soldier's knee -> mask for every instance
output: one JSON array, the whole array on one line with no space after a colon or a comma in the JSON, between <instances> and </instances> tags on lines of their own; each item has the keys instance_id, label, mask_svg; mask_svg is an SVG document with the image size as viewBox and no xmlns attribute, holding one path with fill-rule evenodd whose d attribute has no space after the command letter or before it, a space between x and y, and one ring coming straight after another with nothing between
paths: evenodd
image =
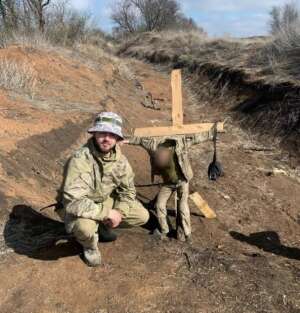
<instances>
[{"instance_id":1,"label":"soldier's knee","mask_svg":"<svg viewBox=\"0 0 300 313\"><path fill-rule=\"evenodd\" d=\"M134 217L131 218L130 221L126 221L128 222L130 226L141 226L147 223L150 217L148 210L147 211L144 207L140 209L139 208L138 214Z\"/></svg>"},{"instance_id":2,"label":"soldier's knee","mask_svg":"<svg viewBox=\"0 0 300 313\"><path fill-rule=\"evenodd\" d=\"M82 240L89 239L90 239L94 236L96 231L97 231L97 225L95 221L87 219L79 218L81 219L76 220L74 224L73 230L74 236Z\"/></svg>"},{"instance_id":3,"label":"soldier's knee","mask_svg":"<svg viewBox=\"0 0 300 313\"><path fill-rule=\"evenodd\" d=\"M131 208L127 216L125 216L123 220L122 225L124 227L141 226L147 223L150 217L148 210L138 201L137 200Z\"/></svg>"},{"instance_id":4,"label":"soldier's knee","mask_svg":"<svg viewBox=\"0 0 300 313\"><path fill-rule=\"evenodd\" d=\"M143 209L140 216L141 220L141 224L143 225L147 223L149 221L150 217L149 211L145 209Z\"/></svg>"}]
</instances>

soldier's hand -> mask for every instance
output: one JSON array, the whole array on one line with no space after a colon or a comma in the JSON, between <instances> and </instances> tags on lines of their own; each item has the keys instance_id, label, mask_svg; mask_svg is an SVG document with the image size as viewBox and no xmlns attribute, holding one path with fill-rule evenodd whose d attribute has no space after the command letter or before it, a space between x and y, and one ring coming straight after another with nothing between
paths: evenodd
<instances>
[{"instance_id":1,"label":"soldier's hand","mask_svg":"<svg viewBox=\"0 0 300 313\"><path fill-rule=\"evenodd\" d=\"M119 211L112 209L111 209L107 218L108 219L104 221L105 223L106 224L113 228L116 228L121 223L122 219L122 215Z\"/></svg>"}]
</instances>

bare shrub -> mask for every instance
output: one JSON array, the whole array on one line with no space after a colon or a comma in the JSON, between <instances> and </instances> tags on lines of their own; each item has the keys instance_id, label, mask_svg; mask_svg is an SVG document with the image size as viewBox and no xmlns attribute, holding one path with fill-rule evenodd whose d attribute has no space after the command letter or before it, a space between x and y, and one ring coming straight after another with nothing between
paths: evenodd
<instances>
[{"instance_id":1,"label":"bare shrub","mask_svg":"<svg viewBox=\"0 0 300 313\"><path fill-rule=\"evenodd\" d=\"M270 13L270 19L269 23L271 28L271 34L276 35L281 32L284 31L288 31L294 27L294 24L299 22L299 12L297 6L295 2L285 4L283 7L277 6L273 7Z\"/></svg>"},{"instance_id":2,"label":"bare shrub","mask_svg":"<svg viewBox=\"0 0 300 313\"><path fill-rule=\"evenodd\" d=\"M296 79L300 79L300 59L299 55L300 49L300 21L299 10L295 3L285 4L283 7L274 7L271 13L270 22L271 28L271 32L273 36L272 41L264 48L264 56L274 74L282 76L289 76Z\"/></svg>"},{"instance_id":3,"label":"bare shrub","mask_svg":"<svg viewBox=\"0 0 300 313\"><path fill-rule=\"evenodd\" d=\"M26 40L29 45L36 46L40 41L43 45L46 41L49 44L63 46L71 46L78 42L92 42L96 44L103 40L105 36L101 30L91 22L91 16L85 13L81 13L71 8L68 0L58 0L54 1L44 0L0 0L0 47L4 47L8 44L16 42L19 37L22 45ZM33 41L32 45L29 40Z\"/></svg>"},{"instance_id":4,"label":"bare shrub","mask_svg":"<svg viewBox=\"0 0 300 313\"><path fill-rule=\"evenodd\" d=\"M10 90L14 90L17 91L21 90L30 93L31 95L35 93L34 92L37 82L37 74L35 70L27 63L21 63L11 60L5 58L0 60L0 87Z\"/></svg>"},{"instance_id":5,"label":"bare shrub","mask_svg":"<svg viewBox=\"0 0 300 313\"><path fill-rule=\"evenodd\" d=\"M18 28L21 21L20 18L20 12L21 6L19 2L14 0L1 0L0 3L0 25L2 29L2 31L4 30L8 31L12 29L16 29Z\"/></svg>"},{"instance_id":6,"label":"bare shrub","mask_svg":"<svg viewBox=\"0 0 300 313\"><path fill-rule=\"evenodd\" d=\"M54 45L65 46L72 46L78 43L84 43L103 47L108 40L106 35L93 23L91 14L85 13L81 13L75 10L70 7L67 0L62 0L52 3L47 13L45 37Z\"/></svg>"},{"instance_id":7,"label":"bare shrub","mask_svg":"<svg viewBox=\"0 0 300 313\"><path fill-rule=\"evenodd\" d=\"M45 17L48 6L51 4L52 0L0 0L0 29L2 29L2 32L6 32L10 33L11 31L15 32L19 30L29 32L36 29L41 32L44 32L45 24Z\"/></svg>"},{"instance_id":8,"label":"bare shrub","mask_svg":"<svg viewBox=\"0 0 300 313\"><path fill-rule=\"evenodd\" d=\"M134 6L131 0L125 0L121 1L118 1L115 5L113 9L113 12L111 16L112 21L117 25L114 30L115 33L120 36L120 35L125 34L131 33L132 34L138 31L139 25L139 20L138 22L139 16L137 10L135 10Z\"/></svg>"},{"instance_id":9,"label":"bare shrub","mask_svg":"<svg viewBox=\"0 0 300 313\"><path fill-rule=\"evenodd\" d=\"M67 1L61 1L53 4L49 9L47 16L46 25L46 36L52 43L65 46L72 46L75 42L82 41L87 37L89 33L93 31L90 26L90 16L84 13L82 14L70 8Z\"/></svg>"},{"instance_id":10,"label":"bare shrub","mask_svg":"<svg viewBox=\"0 0 300 313\"><path fill-rule=\"evenodd\" d=\"M195 29L203 31L203 29L197 26L193 19L185 17L185 16L181 11L179 2L175 0L120 0L115 3L112 9L111 19L115 24L114 32L117 37L125 37L139 32L160 31L168 29Z\"/></svg>"},{"instance_id":11,"label":"bare shrub","mask_svg":"<svg viewBox=\"0 0 300 313\"><path fill-rule=\"evenodd\" d=\"M45 12L46 8L51 2L51 0L26 0L26 2L28 6L32 12L36 19L39 31L43 33L45 29Z\"/></svg>"}]
</instances>

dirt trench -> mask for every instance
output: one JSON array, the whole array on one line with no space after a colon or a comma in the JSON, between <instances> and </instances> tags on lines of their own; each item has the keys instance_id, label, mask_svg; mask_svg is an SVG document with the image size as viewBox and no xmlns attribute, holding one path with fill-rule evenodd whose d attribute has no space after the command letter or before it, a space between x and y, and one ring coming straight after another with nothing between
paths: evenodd
<instances>
[{"instance_id":1,"label":"dirt trench","mask_svg":"<svg viewBox=\"0 0 300 313\"><path fill-rule=\"evenodd\" d=\"M246 50L240 50L237 54L233 47L226 46L226 42L215 40L215 46L202 51L191 51L183 49L183 46L178 46L178 42L172 42L163 39L157 34L148 33L143 37L134 39L119 47L119 55L136 58L164 68L167 72L174 68L182 69L185 77L198 99L203 99L209 104L214 103L215 106L222 106L224 111L231 112L234 119L240 122L238 126L259 136L262 142L269 145L275 142L288 153L293 168L300 165L300 144L299 137L300 131L299 86L298 81L284 75L278 75L269 68L260 57L261 43L253 38L253 42L248 44Z\"/></svg>"},{"instance_id":2,"label":"dirt trench","mask_svg":"<svg viewBox=\"0 0 300 313\"><path fill-rule=\"evenodd\" d=\"M141 62L125 60L134 75L131 79L125 78L116 71L106 78L105 86L92 104L81 110L66 106L63 112L54 113L34 106L29 114L49 115L49 124L46 132L37 133L29 132L27 137L9 144L10 150L6 152L7 137L3 138L0 154L1 170L0 193L1 197L0 274L0 312L11 313L43 312L48 313L86 313L201 312L232 312L236 313L271 312L300 313L300 222L299 207L300 199L298 175L289 165L285 152L278 149L267 151L252 134L244 131L232 119L232 115L221 105L213 105L209 91L198 94L190 86L191 81L186 82L184 90L185 122L226 120L226 133L221 135L218 143L219 157L224 167L225 176L216 182L208 181L206 171L212 156L212 143L205 143L192 147L190 154L195 175L191 185L191 191L199 191L217 213L217 220L205 220L191 202L193 234L193 242L190 246L171 239L166 242L159 242L145 229L118 230L118 240L112 243L99 243L104 263L101 268L88 268L80 257L81 249L73 240L66 240L63 226L50 208L38 214L37 209L53 201L60 183L64 163L73 149L86 140L85 130L91 121L93 114L102 109L117 111L124 116L127 134L132 127L170 124L170 98L169 75ZM136 173L136 183L148 183L150 178L147 156L141 148L122 147ZM143 107L144 97L149 91L159 102L160 110ZM153 198L158 189L144 189L137 189L143 200L147 202ZM53 114L53 120L63 119L63 123L56 125L50 118ZM5 121L13 121L13 115L6 115ZM172 201L169 205L170 215L174 215ZM15 104L14 113L22 110ZM95 90L91 88L88 92L94 94ZM6 106L7 113L13 108Z\"/></svg>"},{"instance_id":3,"label":"dirt trench","mask_svg":"<svg viewBox=\"0 0 300 313\"><path fill-rule=\"evenodd\" d=\"M275 144L281 149L286 151L289 155L290 161L290 165L295 168L300 164L299 154L300 150L299 135L300 129L299 91L299 87L287 82L288 83L269 84L262 79L257 81L250 79L246 73L241 69L237 70L208 63L192 67L182 68L185 74L186 80L190 82L190 86L198 96L206 98L216 106L221 106L224 111L231 113L231 117L236 120L241 128L256 135L258 140L264 144L271 146Z\"/></svg>"}]
</instances>

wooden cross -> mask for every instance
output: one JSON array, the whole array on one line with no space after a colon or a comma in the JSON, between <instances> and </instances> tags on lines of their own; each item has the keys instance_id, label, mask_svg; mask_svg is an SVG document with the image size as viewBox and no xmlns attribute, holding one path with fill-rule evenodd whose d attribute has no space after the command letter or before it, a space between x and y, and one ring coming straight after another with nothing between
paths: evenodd
<instances>
[{"instance_id":1,"label":"wooden cross","mask_svg":"<svg viewBox=\"0 0 300 313\"><path fill-rule=\"evenodd\" d=\"M210 131L214 127L214 123L183 124L183 119L182 89L181 70L173 70L171 76L172 98L172 126L160 127L154 127L138 128L134 130L134 136L139 137L146 137L169 136L175 135L194 134L201 133ZM189 196L191 199L206 218L216 218L215 212L210 208L205 200L197 192ZM224 132L224 123L217 123L217 132Z\"/></svg>"},{"instance_id":2,"label":"wooden cross","mask_svg":"<svg viewBox=\"0 0 300 313\"><path fill-rule=\"evenodd\" d=\"M158 127L154 127L138 128L134 130L134 136L139 137L148 137L167 136L178 135L191 134L195 134L204 132L208 132L214 125L214 123L183 124L183 116L182 93L182 87L181 70L173 70L171 75L172 97L172 126ZM217 123L217 128L218 132L224 132L224 122Z\"/></svg>"}]
</instances>

